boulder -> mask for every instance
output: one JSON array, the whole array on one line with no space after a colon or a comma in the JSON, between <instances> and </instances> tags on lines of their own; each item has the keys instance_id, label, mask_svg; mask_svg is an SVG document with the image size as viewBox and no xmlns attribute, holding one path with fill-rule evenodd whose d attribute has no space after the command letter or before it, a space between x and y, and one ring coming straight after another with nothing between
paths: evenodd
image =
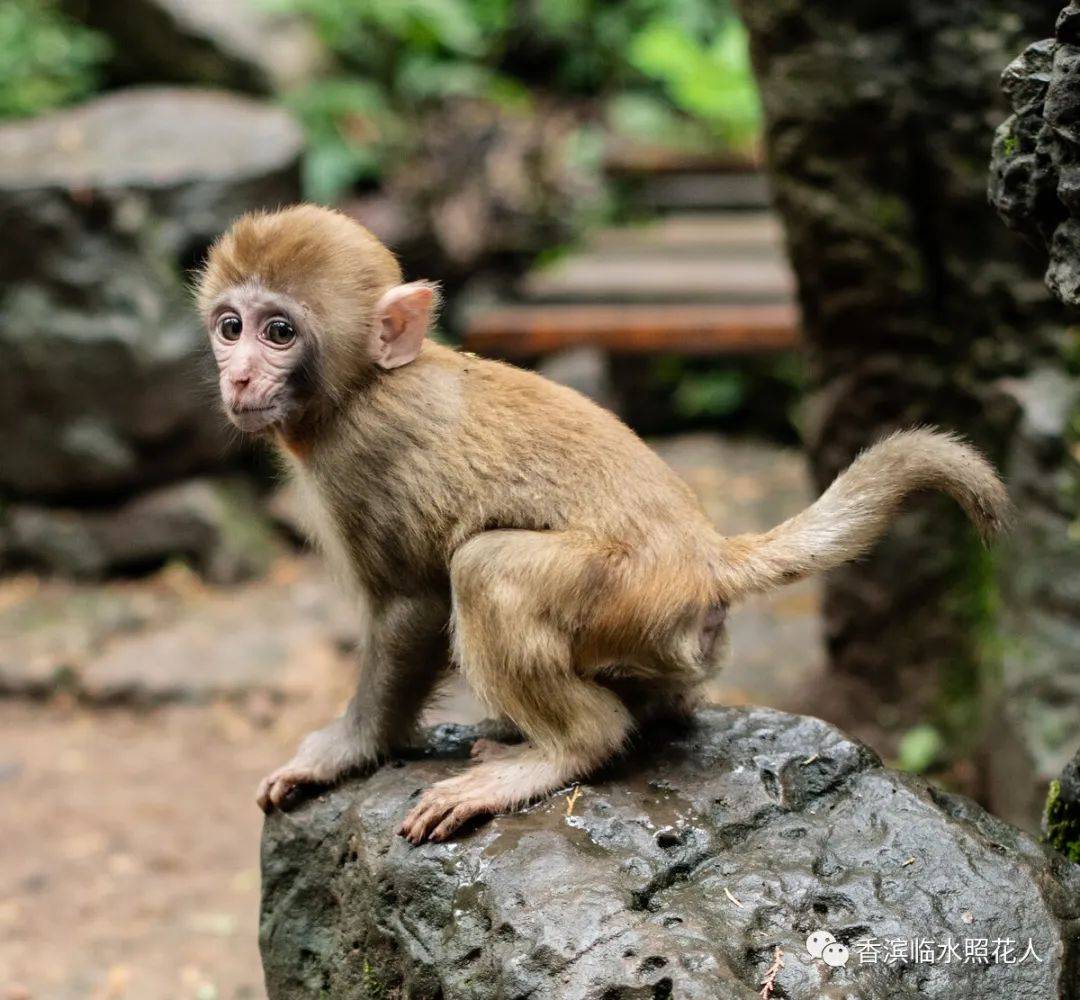
<instances>
[{"instance_id":1,"label":"boulder","mask_svg":"<svg viewBox=\"0 0 1080 1000\"><path fill-rule=\"evenodd\" d=\"M307 81L326 67L327 55L310 27L299 15L274 10L256 0L119 0L61 0L66 12L105 34L113 41L110 71L113 77L127 83L162 82L191 83L264 93L288 88Z\"/></svg>"},{"instance_id":2,"label":"boulder","mask_svg":"<svg viewBox=\"0 0 1080 1000\"><path fill-rule=\"evenodd\" d=\"M1023 1000L1075 997L1080 989L1080 868L966 800L884 767L873 752L822 721L762 709L710 709L684 730L650 734L650 743L570 795L558 794L520 814L500 816L451 842L410 847L394 830L420 789L460 769L477 729L439 726L420 750L265 822L262 847L263 890L260 940L268 994L272 999L395 996L419 998L678 998L684 1000L954 997ZM826 931L842 944L821 960L808 951L807 938Z\"/></svg>"},{"instance_id":3,"label":"boulder","mask_svg":"<svg viewBox=\"0 0 1080 1000\"><path fill-rule=\"evenodd\" d=\"M300 128L281 110L252 100L210 91L152 88L114 93L69 110L0 126L0 215L5 239L0 244L0 350L4 358L0 381L0 494L53 501L122 494L225 463L233 448L215 404L213 379L202 366L210 360L185 285L209 243L241 211L297 200Z\"/></svg>"},{"instance_id":4,"label":"boulder","mask_svg":"<svg viewBox=\"0 0 1080 1000\"><path fill-rule=\"evenodd\" d=\"M48 697L64 691L86 703L149 706L167 702L260 701L268 704L309 696L313 686L331 692L352 687L355 670L351 655L361 620L353 600L328 578L316 559L288 556L276 561L270 573L257 580L219 591L176 563L144 580L88 584L23 575L0 580L0 697Z\"/></svg>"},{"instance_id":5,"label":"boulder","mask_svg":"<svg viewBox=\"0 0 1080 1000\"><path fill-rule=\"evenodd\" d=\"M1051 289L1064 303L1080 305L1080 75L1080 38L1075 27L1080 21L1080 6L1073 1L1059 13L1054 37L1033 42L1003 71L1002 86L1013 112L998 128L994 138L988 196L1006 223L1046 248L1050 258L1045 280Z\"/></svg>"},{"instance_id":6,"label":"boulder","mask_svg":"<svg viewBox=\"0 0 1080 1000\"><path fill-rule=\"evenodd\" d=\"M1051 782L1043 819L1044 840L1073 861L1080 863L1080 752L1078 752L1063 770L1059 778Z\"/></svg>"},{"instance_id":7,"label":"boulder","mask_svg":"<svg viewBox=\"0 0 1080 1000\"><path fill-rule=\"evenodd\" d=\"M1027 373L1000 382L1016 418L1006 468L1018 515L1004 555L1000 683L988 761L990 807L1007 818L1033 828L1051 780L1080 748L1080 595L1076 525L1080 516L1080 452L1076 444L1080 418L1080 379L1077 375L1075 334L1065 329L1051 351L1036 347L1041 332L1034 325ZM1033 42L1004 71L1001 84L1014 112L996 129L988 195L1004 221L1047 252L1046 284L1061 301L1073 307L1080 305L1080 64L1080 4L1072 2L1059 13L1054 37Z\"/></svg>"},{"instance_id":8,"label":"boulder","mask_svg":"<svg viewBox=\"0 0 1080 1000\"><path fill-rule=\"evenodd\" d=\"M261 509L260 500L246 479L234 477L219 479L193 479L155 489L113 508L57 508L15 503L0 513L0 569L29 569L84 579L103 578L115 573L142 573L175 559L185 560L210 582L231 584L263 573L282 549L281 541Z\"/></svg>"}]
</instances>

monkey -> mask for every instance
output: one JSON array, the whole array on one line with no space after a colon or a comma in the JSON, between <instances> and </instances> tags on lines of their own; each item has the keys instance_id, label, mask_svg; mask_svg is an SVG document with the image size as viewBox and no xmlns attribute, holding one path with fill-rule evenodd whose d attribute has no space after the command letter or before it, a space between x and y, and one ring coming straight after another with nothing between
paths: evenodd
<instances>
[{"instance_id":1,"label":"monkey","mask_svg":"<svg viewBox=\"0 0 1080 1000\"><path fill-rule=\"evenodd\" d=\"M364 606L358 685L344 715L304 738L292 759L263 779L256 797L264 811L288 807L296 794L377 765L412 728L440 679L456 669L491 713L520 730L523 744L477 741L465 770L422 791L397 831L413 844L447 839L472 819L518 809L594 772L622 752L632 734L662 715L687 716L722 660L728 610L741 599L818 573L860 556L883 534L908 493L938 489L957 501L988 543L1003 526L1010 508L1006 490L989 461L957 436L928 427L897 432L864 451L811 506L765 533L724 536L715 529L687 485L624 423L580 394L524 369L458 351L429 337L439 300L436 284L405 280L395 256L371 232L335 210L303 204L244 216L213 244L195 282L196 302L216 359L222 406L237 429L271 441L298 486L318 545Z\"/></svg>"}]
</instances>

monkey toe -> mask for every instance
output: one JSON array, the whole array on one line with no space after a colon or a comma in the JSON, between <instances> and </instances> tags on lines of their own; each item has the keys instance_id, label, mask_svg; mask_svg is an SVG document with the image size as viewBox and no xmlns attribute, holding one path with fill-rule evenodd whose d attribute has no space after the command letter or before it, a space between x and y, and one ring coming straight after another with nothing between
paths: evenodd
<instances>
[{"instance_id":1,"label":"monkey toe","mask_svg":"<svg viewBox=\"0 0 1080 1000\"><path fill-rule=\"evenodd\" d=\"M398 833L415 846L427 840L440 841L447 839L471 819L498 811L499 804L470 792L466 785L457 783L452 779L441 787L437 785L427 790L401 824Z\"/></svg>"},{"instance_id":2,"label":"monkey toe","mask_svg":"<svg viewBox=\"0 0 1080 1000\"><path fill-rule=\"evenodd\" d=\"M514 748L507 744L484 738L478 738L473 743L470 749L470 757L480 762L497 759L504 756Z\"/></svg>"},{"instance_id":3,"label":"monkey toe","mask_svg":"<svg viewBox=\"0 0 1080 1000\"><path fill-rule=\"evenodd\" d=\"M267 814L276 809L286 811L325 787L325 783L314 775L290 768L282 768L263 778L257 791L256 800L260 808Z\"/></svg>"}]
</instances>

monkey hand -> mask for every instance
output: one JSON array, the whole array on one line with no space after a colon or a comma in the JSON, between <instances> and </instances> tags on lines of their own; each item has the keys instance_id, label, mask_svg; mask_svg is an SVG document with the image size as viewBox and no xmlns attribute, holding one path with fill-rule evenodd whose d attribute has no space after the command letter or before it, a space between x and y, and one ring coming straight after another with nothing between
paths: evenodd
<instances>
[{"instance_id":1,"label":"monkey hand","mask_svg":"<svg viewBox=\"0 0 1080 1000\"><path fill-rule=\"evenodd\" d=\"M275 808L286 809L295 804L304 791L314 791L335 782L348 772L376 762L377 755L364 745L354 727L343 717L305 737L293 758L261 781L256 795L257 804L267 813Z\"/></svg>"}]
</instances>

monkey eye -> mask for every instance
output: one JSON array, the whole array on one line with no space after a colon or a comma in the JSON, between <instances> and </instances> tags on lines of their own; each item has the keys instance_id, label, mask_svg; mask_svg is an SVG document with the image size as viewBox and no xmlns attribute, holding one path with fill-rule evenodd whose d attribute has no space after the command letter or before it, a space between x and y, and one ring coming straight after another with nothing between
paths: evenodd
<instances>
[{"instance_id":1,"label":"monkey eye","mask_svg":"<svg viewBox=\"0 0 1080 1000\"><path fill-rule=\"evenodd\" d=\"M288 346L295 338L295 332L293 327L288 321L279 318L273 320L267 325L264 336L267 341L276 346Z\"/></svg>"},{"instance_id":2,"label":"monkey eye","mask_svg":"<svg viewBox=\"0 0 1080 1000\"><path fill-rule=\"evenodd\" d=\"M218 328L219 333L222 338L227 341L235 341L239 338L242 331L242 321L238 316L230 314L225 316L219 321Z\"/></svg>"}]
</instances>

